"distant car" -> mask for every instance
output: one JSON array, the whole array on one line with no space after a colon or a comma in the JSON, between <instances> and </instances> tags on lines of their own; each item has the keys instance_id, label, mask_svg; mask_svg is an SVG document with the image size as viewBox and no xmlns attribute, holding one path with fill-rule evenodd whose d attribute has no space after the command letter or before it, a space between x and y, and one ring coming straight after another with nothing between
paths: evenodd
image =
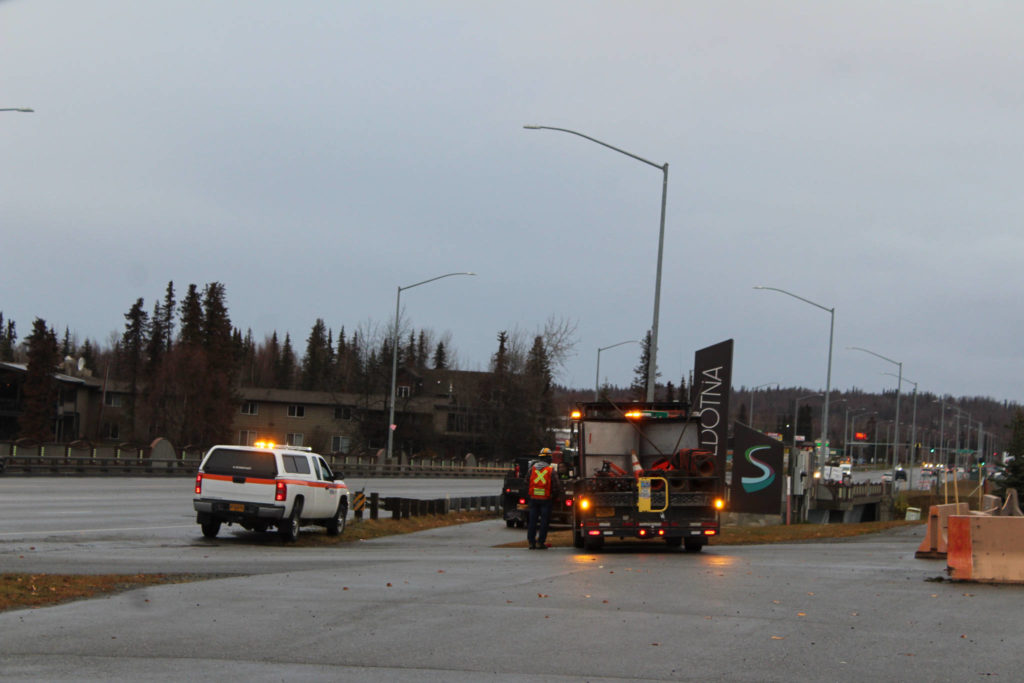
<instances>
[{"instance_id":1,"label":"distant car","mask_svg":"<svg viewBox=\"0 0 1024 683\"><path fill-rule=\"evenodd\" d=\"M887 483L892 482L893 478L891 472L884 472L881 476L881 481L885 483Z\"/></svg>"}]
</instances>

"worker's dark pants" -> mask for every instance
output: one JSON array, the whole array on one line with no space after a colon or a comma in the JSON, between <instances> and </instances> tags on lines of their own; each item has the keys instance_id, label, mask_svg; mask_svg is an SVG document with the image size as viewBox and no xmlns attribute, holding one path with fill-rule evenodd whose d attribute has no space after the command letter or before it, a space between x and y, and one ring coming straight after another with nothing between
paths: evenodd
<instances>
[{"instance_id":1,"label":"worker's dark pants","mask_svg":"<svg viewBox=\"0 0 1024 683\"><path fill-rule=\"evenodd\" d=\"M527 537L528 541L532 546L535 542L541 544L545 543L552 509L552 499L543 500L531 498L529 504L529 517L527 531Z\"/></svg>"}]
</instances>

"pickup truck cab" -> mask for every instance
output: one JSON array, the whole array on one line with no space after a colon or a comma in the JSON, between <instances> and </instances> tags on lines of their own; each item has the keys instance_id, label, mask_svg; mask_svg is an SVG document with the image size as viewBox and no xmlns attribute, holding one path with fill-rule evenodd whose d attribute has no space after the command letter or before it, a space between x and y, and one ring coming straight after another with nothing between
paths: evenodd
<instances>
[{"instance_id":1,"label":"pickup truck cab","mask_svg":"<svg viewBox=\"0 0 1024 683\"><path fill-rule=\"evenodd\" d=\"M295 541L303 524L324 525L328 535L339 535L344 528L349 504L348 489L341 474L334 474L322 456L303 448L261 443L253 446L216 445L208 451L201 462L195 481L193 506L205 537L216 538L222 524L237 524L250 531L265 531L274 526L285 540Z\"/></svg>"}]
</instances>

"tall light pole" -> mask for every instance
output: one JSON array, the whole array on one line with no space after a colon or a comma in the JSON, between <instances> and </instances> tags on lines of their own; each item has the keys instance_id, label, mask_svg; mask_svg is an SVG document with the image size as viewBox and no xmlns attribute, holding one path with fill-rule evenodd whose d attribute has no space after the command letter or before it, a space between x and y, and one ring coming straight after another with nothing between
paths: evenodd
<instances>
[{"instance_id":1,"label":"tall light pole","mask_svg":"<svg viewBox=\"0 0 1024 683\"><path fill-rule=\"evenodd\" d=\"M454 272L438 276L406 286L398 286L396 297L396 310L392 335L392 369L391 376L388 432L386 456L389 461L392 457L394 432L396 427L395 421L396 383L397 371L398 343L400 308L400 298L403 291L441 279L449 277L462 275L475 276L474 272Z\"/></svg>"},{"instance_id":2,"label":"tall light pole","mask_svg":"<svg viewBox=\"0 0 1024 683\"><path fill-rule=\"evenodd\" d=\"M774 384L778 389L778 382L771 382L753 387L750 391L749 414L749 426L753 429L753 415L754 397L754 393L757 389L770 386Z\"/></svg>"},{"instance_id":3,"label":"tall light pole","mask_svg":"<svg viewBox=\"0 0 1024 683\"><path fill-rule=\"evenodd\" d=\"M594 400L595 402L599 400L599 385L600 355L602 351L617 347L625 344L634 343L640 344L641 342L637 340L626 340L621 342L604 347L599 347L597 350L597 358L595 378L595 387Z\"/></svg>"},{"instance_id":4,"label":"tall light pole","mask_svg":"<svg viewBox=\"0 0 1024 683\"><path fill-rule=\"evenodd\" d=\"M896 433L898 437L899 431L900 409L900 399L902 380L902 362L891 359L875 352L861 347L846 347L849 349L864 352L896 365L898 368L898 379L896 400L895 417ZM892 467L892 483L895 490L896 484L896 473L898 453L895 446L893 450Z\"/></svg>"},{"instance_id":5,"label":"tall light pole","mask_svg":"<svg viewBox=\"0 0 1024 683\"><path fill-rule=\"evenodd\" d=\"M797 299L825 311L830 314L830 329L828 349L828 357L825 395L823 410L822 430L821 441L826 461L830 454L830 447L828 439L828 428L829 406L832 359L834 332L835 308L829 308L783 289L765 286L754 286L754 289L775 291Z\"/></svg>"},{"instance_id":6,"label":"tall light pole","mask_svg":"<svg viewBox=\"0 0 1024 683\"><path fill-rule=\"evenodd\" d=\"M913 488L913 467L917 449L916 434L916 420L918 387L918 383L905 377L901 379L914 385L913 398L913 410L910 454L909 458L910 464L910 469L908 487ZM881 373L889 376L898 377L893 373Z\"/></svg>"},{"instance_id":7,"label":"tall light pole","mask_svg":"<svg viewBox=\"0 0 1024 683\"><path fill-rule=\"evenodd\" d=\"M663 175L659 236L658 246L651 341L649 352L649 361L647 377L646 398L648 402L654 401L657 361L659 318L665 220L667 193L668 171L669 166L667 162L661 165L657 164L637 155L571 129L538 125L524 125L524 129L533 130L549 130L567 133L578 136L632 158L662 171Z\"/></svg>"}]
</instances>

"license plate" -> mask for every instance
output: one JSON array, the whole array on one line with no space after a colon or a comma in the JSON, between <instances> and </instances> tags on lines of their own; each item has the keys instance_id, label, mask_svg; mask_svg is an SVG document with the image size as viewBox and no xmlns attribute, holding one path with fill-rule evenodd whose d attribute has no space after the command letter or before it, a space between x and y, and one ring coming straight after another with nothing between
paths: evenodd
<instances>
[{"instance_id":1,"label":"license plate","mask_svg":"<svg viewBox=\"0 0 1024 683\"><path fill-rule=\"evenodd\" d=\"M599 507L594 509L594 517L610 517L614 516L614 508L606 507Z\"/></svg>"},{"instance_id":2,"label":"license plate","mask_svg":"<svg viewBox=\"0 0 1024 683\"><path fill-rule=\"evenodd\" d=\"M244 512L245 508L244 504L237 503L229 504L229 511L236 512Z\"/></svg>"},{"instance_id":3,"label":"license plate","mask_svg":"<svg viewBox=\"0 0 1024 683\"><path fill-rule=\"evenodd\" d=\"M526 510L528 509L528 505L517 505L517 510Z\"/></svg>"}]
</instances>

